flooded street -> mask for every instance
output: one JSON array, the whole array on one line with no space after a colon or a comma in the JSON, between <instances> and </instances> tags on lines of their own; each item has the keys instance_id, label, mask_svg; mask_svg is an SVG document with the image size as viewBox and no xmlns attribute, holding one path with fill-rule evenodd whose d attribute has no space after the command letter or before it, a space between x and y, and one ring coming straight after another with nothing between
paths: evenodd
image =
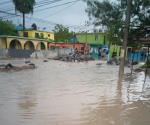
<instances>
[{"instance_id":1,"label":"flooded street","mask_svg":"<svg viewBox=\"0 0 150 125\"><path fill-rule=\"evenodd\" d=\"M130 77L125 78L122 84L118 84L118 66L96 65L96 62L80 63L70 63L55 61L50 60L50 61L45 63L41 60L32 60L37 65L37 69L18 72L6 73L0 73L0 125L150 125L150 78L148 75L146 83L143 88L144 72L137 73ZM18 63L18 65L23 63L24 59L19 61L13 61L14 64ZM10 61L2 61L1 63Z\"/></svg>"}]
</instances>

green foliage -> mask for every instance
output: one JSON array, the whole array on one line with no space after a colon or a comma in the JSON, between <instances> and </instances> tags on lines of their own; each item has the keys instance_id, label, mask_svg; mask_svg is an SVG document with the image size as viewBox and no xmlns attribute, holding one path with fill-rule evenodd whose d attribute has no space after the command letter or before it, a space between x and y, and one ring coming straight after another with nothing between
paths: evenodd
<instances>
[{"instance_id":1,"label":"green foliage","mask_svg":"<svg viewBox=\"0 0 150 125\"><path fill-rule=\"evenodd\" d=\"M25 28L25 14L33 13L33 8L35 4L35 0L13 0L13 2L15 6L15 10L18 11L23 14L23 31Z\"/></svg>"},{"instance_id":2,"label":"green foliage","mask_svg":"<svg viewBox=\"0 0 150 125\"><path fill-rule=\"evenodd\" d=\"M47 38L48 42L54 42L54 40L50 39Z\"/></svg>"},{"instance_id":3,"label":"green foliage","mask_svg":"<svg viewBox=\"0 0 150 125\"><path fill-rule=\"evenodd\" d=\"M125 17L127 5L124 5L122 9L121 3L125 0L117 0L113 2L111 2L107 0L105 0L101 2L98 0L83 0L87 2L87 7L86 12L88 13L89 17L89 19L91 19L95 25L103 25L107 27L108 36L107 36L110 41L117 44L121 43L121 39L123 39L123 31L125 22ZM129 33L130 39L129 44L131 45L135 45L135 43L133 43L133 38L139 36L139 33L135 31L139 31L140 28L149 25L150 27L150 0L132 0L131 14L130 31L130 35Z\"/></svg>"},{"instance_id":4,"label":"green foliage","mask_svg":"<svg viewBox=\"0 0 150 125\"><path fill-rule=\"evenodd\" d=\"M28 14L29 13L33 13L33 7L35 4L35 0L13 0L14 6L15 4L15 9L20 12L23 13Z\"/></svg>"},{"instance_id":5,"label":"green foliage","mask_svg":"<svg viewBox=\"0 0 150 125\"><path fill-rule=\"evenodd\" d=\"M14 23L13 25L12 22L8 21L4 21L0 20L0 35L11 35L16 36L17 35L17 31L16 31Z\"/></svg>"},{"instance_id":6,"label":"green foliage","mask_svg":"<svg viewBox=\"0 0 150 125\"><path fill-rule=\"evenodd\" d=\"M37 26L36 23L33 23L31 26L31 27L33 30L37 30Z\"/></svg>"},{"instance_id":7,"label":"green foliage","mask_svg":"<svg viewBox=\"0 0 150 125\"><path fill-rule=\"evenodd\" d=\"M97 0L91 1L92 0L87 0L88 9L87 7L86 11L88 14L90 18L91 19L92 19L94 24L97 25L101 25L101 24L107 27L107 36L108 40L114 43L120 42L122 31L122 27L123 23L122 18L123 18L123 14L121 10L121 8L118 4L112 3L108 1L105 1L101 2ZM93 19L94 16L94 21Z\"/></svg>"},{"instance_id":8,"label":"green foliage","mask_svg":"<svg viewBox=\"0 0 150 125\"><path fill-rule=\"evenodd\" d=\"M146 63L148 64L144 64L143 66L140 67L143 68L150 68L150 60Z\"/></svg>"},{"instance_id":9,"label":"green foliage","mask_svg":"<svg viewBox=\"0 0 150 125\"><path fill-rule=\"evenodd\" d=\"M66 27L62 25L58 24L54 27L53 33L54 31L55 37L55 41L58 42L66 42L70 40L70 39L73 35L73 33L68 31L70 30Z\"/></svg>"},{"instance_id":10,"label":"green foliage","mask_svg":"<svg viewBox=\"0 0 150 125\"><path fill-rule=\"evenodd\" d=\"M146 36L146 33L147 35L145 28L143 27L148 26L150 26L150 1L148 0L133 0L131 11L132 10L131 16L132 18L131 26L132 26L130 30L129 39L129 45L133 46L135 46L133 47L138 46L136 47L141 46L133 41L135 40L133 39L137 38L137 39L141 37L141 38Z\"/></svg>"},{"instance_id":11,"label":"green foliage","mask_svg":"<svg viewBox=\"0 0 150 125\"><path fill-rule=\"evenodd\" d=\"M150 25L150 21L149 23L150 19L150 8L149 10L150 5L150 1L148 0L133 0L131 10L131 14L132 20L131 24L134 26L138 25L142 26L143 24L143 26L146 25Z\"/></svg>"}]
</instances>

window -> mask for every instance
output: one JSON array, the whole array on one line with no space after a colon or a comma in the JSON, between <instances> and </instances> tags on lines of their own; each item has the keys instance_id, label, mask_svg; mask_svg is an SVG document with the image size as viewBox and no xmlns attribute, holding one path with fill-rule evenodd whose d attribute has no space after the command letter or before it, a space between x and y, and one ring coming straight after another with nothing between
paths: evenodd
<instances>
[{"instance_id":1,"label":"window","mask_svg":"<svg viewBox=\"0 0 150 125\"><path fill-rule=\"evenodd\" d=\"M50 34L48 34L48 37L50 37Z\"/></svg>"},{"instance_id":2,"label":"window","mask_svg":"<svg viewBox=\"0 0 150 125\"><path fill-rule=\"evenodd\" d=\"M44 39L42 38L44 38L44 34L42 32L40 35L40 38Z\"/></svg>"},{"instance_id":3,"label":"window","mask_svg":"<svg viewBox=\"0 0 150 125\"><path fill-rule=\"evenodd\" d=\"M26 37L28 37L28 32L23 32L23 36Z\"/></svg>"},{"instance_id":4,"label":"window","mask_svg":"<svg viewBox=\"0 0 150 125\"><path fill-rule=\"evenodd\" d=\"M35 33L35 38L39 38L39 33Z\"/></svg>"}]
</instances>

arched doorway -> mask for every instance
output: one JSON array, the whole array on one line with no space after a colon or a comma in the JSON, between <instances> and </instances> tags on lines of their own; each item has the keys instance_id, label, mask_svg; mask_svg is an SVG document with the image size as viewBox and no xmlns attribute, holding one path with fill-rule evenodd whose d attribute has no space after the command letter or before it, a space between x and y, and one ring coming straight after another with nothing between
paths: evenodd
<instances>
[{"instance_id":1,"label":"arched doorway","mask_svg":"<svg viewBox=\"0 0 150 125\"><path fill-rule=\"evenodd\" d=\"M41 43L38 43L37 48L37 50L45 50L46 48L44 43L43 42L39 42Z\"/></svg>"},{"instance_id":2,"label":"arched doorway","mask_svg":"<svg viewBox=\"0 0 150 125\"><path fill-rule=\"evenodd\" d=\"M21 44L19 40L12 40L10 43L9 48L12 49L22 49Z\"/></svg>"},{"instance_id":3,"label":"arched doorway","mask_svg":"<svg viewBox=\"0 0 150 125\"><path fill-rule=\"evenodd\" d=\"M35 49L34 45L32 41L27 41L24 45L24 49L27 50L34 50Z\"/></svg>"}]
</instances>

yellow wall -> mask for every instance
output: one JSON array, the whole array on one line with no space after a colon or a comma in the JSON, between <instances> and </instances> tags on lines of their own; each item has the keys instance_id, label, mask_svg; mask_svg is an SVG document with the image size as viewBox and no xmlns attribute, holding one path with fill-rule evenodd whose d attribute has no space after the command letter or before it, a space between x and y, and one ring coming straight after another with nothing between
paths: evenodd
<instances>
[{"instance_id":1,"label":"yellow wall","mask_svg":"<svg viewBox=\"0 0 150 125\"><path fill-rule=\"evenodd\" d=\"M45 39L49 39L54 40L54 33L50 32L41 31L33 30L28 30L24 31L25 32L28 32L28 37L31 38L39 38L43 39L44 38ZM19 31L18 34L19 36L23 37L23 32L23 31ZM39 34L39 37L36 37L35 35L36 33ZM43 38L41 36L43 33Z\"/></svg>"},{"instance_id":2,"label":"yellow wall","mask_svg":"<svg viewBox=\"0 0 150 125\"><path fill-rule=\"evenodd\" d=\"M11 42L15 40L19 42L21 46L20 48L19 45L16 45L16 48L19 49L32 49L28 46L30 45L26 42L30 42L28 41L32 42L33 45L35 50L43 50L42 45L41 47L41 43L44 44L45 48L44 46L44 50L47 50L48 48L48 46L47 41L42 41L38 40L34 39L36 40L31 40L27 38L24 38L24 39L17 37L19 38L15 37L17 38L11 37L0 37L0 49L9 49L10 47Z\"/></svg>"},{"instance_id":3,"label":"yellow wall","mask_svg":"<svg viewBox=\"0 0 150 125\"><path fill-rule=\"evenodd\" d=\"M20 47L18 44L16 48L21 49L25 48L24 47L24 45L25 41L23 40L10 38L6 38L7 44L7 48L10 48L10 45L13 40L15 40L20 41L18 42L22 45Z\"/></svg>"},{"instance_id":4,"label":"yellow wall","mask_svg":"<svg viewBox=\"0 0 150 125\"><path fill-rule=\"evenodd\" d=\"M0 48L3 49L7 48L7 45L6 38L0 38Z\"/></svg>"}]
</instances>

